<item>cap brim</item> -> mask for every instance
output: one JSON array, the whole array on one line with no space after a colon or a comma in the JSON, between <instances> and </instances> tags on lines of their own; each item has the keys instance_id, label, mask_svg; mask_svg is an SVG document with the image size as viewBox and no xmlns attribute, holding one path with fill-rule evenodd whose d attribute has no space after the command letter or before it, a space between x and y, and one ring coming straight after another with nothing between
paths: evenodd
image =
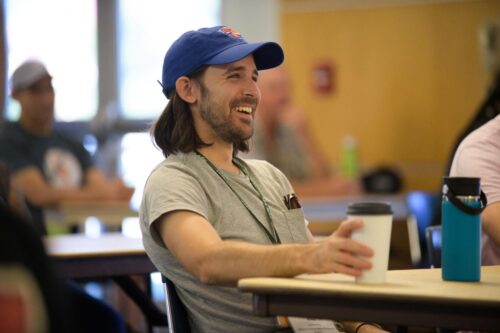
<instances>
[{"instance_id":1,"label":"cap brim","mask_svg":"<svg viewBox=\"0 0 500 333\"><path fill-rule=\"evenodd\" d=\"M263 43L253 43L236 45L221 52L213 57L204 64L209 65L221 65L231 63L242 59L251 54L253 54L255 63L258 70L270 69L278 66L284 61L284 54L282 49L277 43L271 42L265 42Z\"/></svg>"}]
</instances>

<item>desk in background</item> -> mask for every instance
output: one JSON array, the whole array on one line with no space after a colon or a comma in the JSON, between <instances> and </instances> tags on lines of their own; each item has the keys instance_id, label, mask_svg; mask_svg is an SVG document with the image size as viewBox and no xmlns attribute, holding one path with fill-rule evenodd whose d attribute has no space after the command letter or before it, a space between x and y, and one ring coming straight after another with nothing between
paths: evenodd
<instances>
[{"instance_id":1,"label":"desk in background","mask_svg":"<svg viewBox=\"0 0 500 333\"><path fill-rule=\"evenodd\" d=\"M394 195L370 195L348 196L328 197L306 198L301 199L301 203L303 207L306 218L315 223L328 223L332 221L341 221L346 219L347 208L351 203L364 202L381 202L388 203L391 205L393 212L394 220L406 220L409 214L406 203L406 194L398 194Z\"/></svg>"},{"instance_id":2,"label":"desk in background","mask_svg":"<svg viewBox=\"0 0 500 333\"><path fill-rule=\"evenodd\" d=\"M118 233L105 233L97 238L91 238L82 234L73 234L57 236L48 236L43 239L49 255L59 276L66 279L93 278L111 278L139 307L147 319L150 326L165 326L167 322L165 315L161 312L151 300L148 294L133 281L130 276L135 275L149 276L149 274L157 271L144 250L141 238L131 238Z\"/></svg>"},{"instance_id":3,"label":"desk in background","mask_svg":"<svg viewBox=\"0 0 500 333\"><path fill-rule=\"evenodd\" d=\"M373 285L362 285L354 283L354 279L344 275L336 274L302 275L295 278L252 278L239 280L238 286L241 291L253 293L253 306L255 315L266 316L280 315L341 320L364 321L405 326L434 327L492 331L497 332L500 328L500 266L483 266L481 272L481 283L441 281L441 269L421 269L394 271L388 271L387 284Z\"/></svg>"},{"instance_id":4,"label":"desk in background","mask_svg":"<svg viewBox=\"0 0 500 333\"><path fill-rule=\"evenodd\" d=\"M48 253L54 263L59 275L64 278L96 278L129 275L135 275L148 274L157 271L146 254L143 246L141 238L134 238L126 237L120 233L105 233L97 238L91 238L81 234L74 234L44 237L44 240Z\"/></svg>"},{"instance_id":5,"label":"desk in background","mask_svg":"<svg viewBox=\"0 0 500 333\"><path fill-rule=\"evenodd\" d=\"M395 195L371 195L349 196L306 198L301 199L301 203L303 208L306 219L309 221L309 228L314 236L326 236L331 234L336 229L340 222L347 218L346 212L348 207L351 203L362 202L385 202L391 205L393 212L393 224L391 238L389 269L402 269L413 268L419 263L421 255L417 228L415 219L411 218L406 203L406 194L397 194Z\"/></svg>"},{"instance_id":6,"label":"desk in background","mask_svg":"<svg viewBox=\"0 0 500 333\"><path fill-rule=\"evenodd\" d=\"M120 227L124 219L128 217L137 217L138 213L130 208L130 203L123 201L84 201L80 202L66 202L62 203L56 208L46 210L46 220L50 223L69 225L76 225L81 227L85 222L88 217L93 216L97 218L106 226L116 230Z\"/></svg>"}]
</instances>

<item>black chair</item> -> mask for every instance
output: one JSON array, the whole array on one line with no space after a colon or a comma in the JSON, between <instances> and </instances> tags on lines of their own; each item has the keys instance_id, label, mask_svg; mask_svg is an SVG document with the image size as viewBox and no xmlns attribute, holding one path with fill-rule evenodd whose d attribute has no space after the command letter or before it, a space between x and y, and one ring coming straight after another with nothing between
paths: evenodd
<instances>
[{"instance_id":1,"label":"black chair","mask_svg":"<svg viewBox=\"0 0 500 333\"><path fill-rule=\"evenodd\" d=\"M441 259L442 237L442 225L436 226L430 226L426 228L425 235L428 254L429 263L432 268L441 268Z\"/></svg>"},{"instance_id":2,"label":"black chair","mask_svg":"<svg viewBox=\"0 0 500 333\"><path fill-rule=\"evenodd\" d=\"M168 325L168 333L191 333L187 313L185 308L177 293L173 282L163 275L162 276L162 281L164 285L166 302L166 306Z\"/></svg>"}]
</instances>

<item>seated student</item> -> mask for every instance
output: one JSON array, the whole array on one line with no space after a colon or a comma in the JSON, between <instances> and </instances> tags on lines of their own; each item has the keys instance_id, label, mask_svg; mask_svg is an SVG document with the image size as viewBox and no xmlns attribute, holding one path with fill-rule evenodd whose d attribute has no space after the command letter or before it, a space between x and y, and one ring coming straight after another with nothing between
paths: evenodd
<instances>
[{"instance_id":1,"label":"seated student","mask_svg":"<svg viewBox=\"0 0 500 333\"><path fill-rule=\"evenodd\" d=\"M482 215L482 229L483 233L482 248L482 265L500 265L500 113L500 46L500 20L498 20L485 23L480 30L481 34L483 61L491 79L491 83L488 95L474 120L462 135L456 149L453 153L449 172L450 176L480 177L482 188L488 199L488 204Z\"/></svg>"},{"instance_id":2,"label":"seated student","mask_svg":"<svg viewBox=\"0 0 500 333\"><path fill-rule=\"evenodd\" d=\"M292 90L290 77L284 66L282 65L265 71L260 74L258 84L261 91L261 100L257 114L255 132L251 142L251 150L247 156L253 158L263 159L269 162L282 171L291 182L296 192L302 196L341 195L357 194L361 192L361 181L346 178L334 173L318 148L309 129L305 113L294 105L292 99Z\"/></svg>"},{"instance_id":3,"label":"seated student","mask_svg":"<svg viewBox=\"0 0 500 333\"><path fill-rule=\"evenodd\" d=\"M459 146L455 154L451 167L450 176L477 177L481 177L481 186L488 199L488 204L482 214L482 228L483 232L482 249L482 265L500 265L500 114L468 135Z\"/></svg>"},{"instance_id":4,"label":"seated student","mask_svg":"<svg viewBox=\"0 0 500 333\"><path fill-rule=\"evenodd\" d=\"M100 170L93 165L90 155L81 144L54 130L53 126L54 118L54 104L55 96L51 76L43 64L33 59L25 62L14 71L10 80L12 97L21 104L21 113L18 122L4 123L0 128L0 159L6 162L11 170L14 180L26 198L32 218L40 233L46 234L43 215L43 208L56 205L67 200L129 200L132 194L132 189L128 188L119 180L108 181Z\"/></svg>"},{"instance_id":5,"label":"seated student","mask_svg":"<svg viewBox=\"0 0 500 333\"><path fill-rule=\"evenodd\" d=\"M219 26L186 32L175 41L165 55L162 79L163 93L169 98L169 102L152 129L156 145L161 148L166 159L153 170L147 181L140 211L140 223L145 248L154 265L175 284L178 295L187 309L192 332L272 332L280 329L275 318L256 317L252 313L251 296L234 289L238 280L245 277L268 276L290 277L302 273L320 273L335 272L357 276L372 266L367 257L372 256L372 250L364 245L350 239L351 232L363 225L360 220L344 221L336 232L322 242L316 244L306 226L302 209L287 178L267 161L242 159L237 156L239 152L248 150L248 139L252 137L254 117L261 97L258 85L259 71L278 66L284 59L282 48L274 42L248 44L239 33L228 27ZM346 329L359 333L380 332L381 328L363 323L347 323Z\"/></svg>"}]
</instances>

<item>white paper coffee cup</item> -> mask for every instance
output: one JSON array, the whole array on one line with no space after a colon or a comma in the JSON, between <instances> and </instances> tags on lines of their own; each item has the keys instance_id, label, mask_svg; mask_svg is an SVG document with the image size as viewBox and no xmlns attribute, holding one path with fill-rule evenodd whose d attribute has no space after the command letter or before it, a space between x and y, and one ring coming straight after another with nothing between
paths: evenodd
<instances>
[{"instance_id":1,"label":"white paper coffee cup","mask_svg":"<svg viewBox=\"0 0 500 333\"><path fill-rule=\"evenodd\" d=\"M372 262L372 269L363 271L362 275L356 278L356 283L384 283L386 280L386 273L388 269L390 241L391 239L392 223L393 217L390 204L384 203L364 202L349 205L347 215L349 219L358 219L363 221L363 227L354 231L351 236L351 239L355 240L371 248L374 252L372 258L366 258Z\"/></svg>"}]
</instances>

